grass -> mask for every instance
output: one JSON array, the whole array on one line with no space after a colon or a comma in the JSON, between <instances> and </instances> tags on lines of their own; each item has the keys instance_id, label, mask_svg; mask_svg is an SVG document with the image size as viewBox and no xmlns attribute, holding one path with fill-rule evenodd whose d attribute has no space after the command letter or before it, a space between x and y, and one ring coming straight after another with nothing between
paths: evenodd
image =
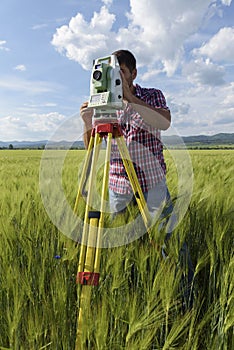
<instances>
[{"instance_id":1,"label":"grass","mask_svg":"<svg viewBox=\"0 0 234 350\"><path fill-rule=\"evenodd\" d=\"M187 213L175 231L168 246L169 258L163 260L146 236L125 246L102 250L99 287L93 287L90 306L84 324L84 334L87 339L84 349L170 350L174 349L189 350L229 350L234 348L234 254L233 196L234 150L192 150L190 154L193 166L194 178L194 185L192 197ZM78 305L76 277L80 246L57 229L49 217L42 202L39 186L39 170L42 151L12 151L0 151L0 167L1 171L0 186L1 193L0 204L0 349L25 350L49 349L54 350L71 350L75 349L76 327ZM183 271L179 263L179 251L184 240L188 243L195 271L195 284L196 296L193 309L183 312L181 305L180 278ZM83 151L70 151L65 159L63 175L63 184L67 199L72 206L76 197L77 174ZM170 154L166 152L168 167L168 184L173 196L177 195L177 173ZM156 240L160 241L155 230Z\"/></svg>"}]
</instances>

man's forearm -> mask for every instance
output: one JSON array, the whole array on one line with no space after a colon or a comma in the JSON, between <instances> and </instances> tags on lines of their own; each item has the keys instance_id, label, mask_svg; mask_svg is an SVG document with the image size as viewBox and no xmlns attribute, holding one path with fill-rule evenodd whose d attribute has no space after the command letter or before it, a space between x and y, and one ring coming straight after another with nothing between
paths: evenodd
<instances>
[{"instance_id":1,"label":"man's forearm","mask_svg":"<svg viewBox=\"0 0 234 350\"><path fill-rule=\"evenodd\" d=\"M161 130L166 130L170 127L171 121L171 116L170 111L164 108L155 108L150 106L140 99L133 95L132 95L128 102L136 112L138 112L145 121L148 124L152 126Z\"/></svg>"}]
</instances>

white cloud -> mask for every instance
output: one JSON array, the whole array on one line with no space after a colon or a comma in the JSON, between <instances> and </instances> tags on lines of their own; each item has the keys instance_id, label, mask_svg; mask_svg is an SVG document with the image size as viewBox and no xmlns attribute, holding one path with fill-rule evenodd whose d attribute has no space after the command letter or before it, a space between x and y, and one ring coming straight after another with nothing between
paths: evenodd
<instances>
[{"instance_id":1,"label":"white cloud","mask_svg":"<svg viewBox=\"0 0 234 350\"><path fill-rule=\"evenodd\" d=\"M214 124L217 125L224 125L228 126L228 125L232 126L233 125L234 115L234 108L227 108L223 110L221 109L215 113L214 120Z\"/></svg>"},{"instance_id":2,"label":"white cloud","mask_svg":"<svg viewBox=\"0 0 234 350\"><path fill-rule=\"evenodd\" d=\"M221 106L222 109L224 105L226 107L233 107L234 95L234 82L231 83L223 88L223 98L220 104ZM234 115L233 117L233 122L234 120Z\"/></svg>"},{"instance_id":3,"label":"white cloud","mask_svg":"<svg viewBox=\"0 0 234 350\"><path fill-rule=\"evenodd\" d=\"M205 60L201 58L199 58L194 61L190 61L189 63L184 65L183 72L184 76L186 76L189 81L196 85L203 85L214 86L221 85L225 84L224 75L225 77L225 72L224 67L218 65L212 62L208 59Z\"/></svg>"},{"instance_id":4,"label":"white cloud","mask_svg":"<svg viewBox=\"0 0 234 350\"><path fill-rule=\"evenodd\" d=\"M26 69L25 65L21 64L22 65L16 65L18 66L14 67L15 70L22 71L26 71Z\"/></svg>"},{"instance_id":5,"label":"white cloud","mask_svg":"<svg viewBox=\"0 0 234 350\"><path fill-rule=\"evenodd\" d=\"M141 75L141 81L146 81L155 79L156 76L163 72L163 68L159 68L157 69L153 69L149 70L146 72L142 74Z\"/></svg>"},{"instance_id":6,"label":"white cloud","mask_svg":"<svg viewBox=\"0 0 234 350\"><path fill-rule=\"evenodd\" d=\"M104 6L100 9L100 13L94 12L93 16L89 24L85 21L83 15L79 13L69 21L69 25L64 25L56 30L52 40L52 43L60 53L65 53L69 59L79 62L83 68L89 70L92 66L92 62L94 58L101 57L109 52L110 47L114 47L111 44L110 32L115 19L115 15L109 13L106 7Z\"/></svg>"},{"instance_id":7,"label":"white cloud","mask_svg":"<svg viewBox=\"0 0 234 350\"><path fill-rule=\"evenodd\" d=\"M59 87L54 84L44 81L31 81L12 76L6 76L1 78L0 83L0 87L6 90L21 92L30 94L30 95L43 93L52 92L59 88Z\"/></svg>"},{"instance_id":8,"label":"white cloud","mask_svg":"<svg viewBox=\"0 0 234 350\"><path fill-rule=\"evenodd\" d=\"M57 107L57 104L52 102L44 102L39 104L33 103L24 103L23 106L19 107L18 106L18 111L27 112L32 112L34 109L34 111L38 110L37 111L45 107L52 108Z\"/></svg>"},{"instance_id":9,"label":"white cloud","mask_svg":"<svg viewBox=\"0 0 234 350\"><path fill-rule=\"evenodd\" d=\"M106 6L102 6L99 13L95 12L89 23L84 19L83 15L79 13L71 19L69 24L58 28L52 39L52 43L59 52L65 54L68 58L79 62L84 69L90 69L93 58L100 57L110 53L117 48L127 48L133 51L136 55L139 64L151 66L158 62L162 63L165 71L168 75L172 75L181 63L184 53L184 42L191 36L196 33L209 10L209 5L215 2L212 0L198 0L195 2L191 0L182 0L178 2L171 0L164 2L160 0L130 0L130 11L127 15L128 25L125 27L121 27L114 32L113 27L116 18L114 14L111 14ZM106 5L110 1L105 1Z\"/></svg>"},{"instance_id":10,"label":"white cloud","mask_svg":"<svg viewBox=\"0 0 234 350\"><path fill-rule=\"evenodd\" d=\"M106 6L110 6L113 2L113 0L102 0L102 1Z\"/></svg>"},{"instance_id":11,"label":"white cloud","mask_svg":"<svg viewBox=\"0 0 234 350\"><path fill-rule=\"evenodd\" d=\"M225 6L230 6L232 1L233 0L221 0L222 4L227 5Z\"/></svg>"},{"instance_id":12,"label":"white cloud","mask_svg":"<svg viewBox=\"0 0 234 350\"><path fill-rule=\"evenodd\" d=\"M43 29L48 27L48 24L44 23L40 24L38 24L33 26L32 29L33 30L38 30Z\"/></svg>"},{"instance_id":13,"label":"white cloud","mask_svg":"<svg viewBox=\"0 0 234 350\"><path fill-rule=\"evenodd\" d=\"M52 113L44 114L38 114L36 113L32 114L30 119L28 120L27 125L28 129L34 132L43 131L52 131L64 120L65 116L57 112L50 112Z\"/></svg>"},{"instance_id":14,"label":"white cloud","mask_svg":"<svg viewBox=\"0 0 234 350\"><path fill-rule=\"evenodd\" d=\"M143 1L131 0L131 11L130 18L133 26L141 28L141 32L139 36L139 56L142 57L142 62L146 55L148 56L148 62L153 64L157 60L161 60L168 75L172 75L180 63L184 52L183 43L191 35L196 32L201 23L210 2L209 0L199 1L194 2L194 1L183 0L178 2L171 0L165 2L159 1Z\"/></svg>"},{"instance_id":15,"label":"white cloud","mask_svg":"<svg viewBox=\"0 0 234 350\"><path fill-rule=\"evenodd\" d=\"M225 27L220 29L218 33L212 37L209 41L199 48L193 50L194 54L197 55L206 56L214 60L218 61L233 62L234 52L234 27Z\"/></svg>"},{"instance_id":16,"label":"white cloud","mask_svg":"<svg viewBox=\"0 0 234 350\"><path fill-rule=\"evenodd\" d=\"M170 109L173 115L176 114L179 116L185 115L187 116L191 107L190 104L183 102L178 102L174 99L170 100L168 100L168 104L170 105Z\"/></svg>"},{"instance_id":17,"label":"white cloud","mask_svg":"<svg viewBox=\"0 0 234 350\"><path fill-rule=\"evenodd\" d=\"M233 132L234 110L233 99L234 101L234 83L217 86L214 89L213 87L201 85L189 88L187 90L175 92L168 100L168 104L172 112L172 125L176 127L180 135L191 135L203 133L204 134L213 134L221 132Z\"/></svg>"},{"instance_id":18,"label":"white cloud","mask_svg":"<svg viewBox=\"0 0 234 350\"><path fill-rule=\"evenodd\" d=\"M8 115L4 117L1 117L1 126L0 139L11 140L15 139L22 140L37 140L47 138L51 136L54 131L64 120L65 116L57 112L53 112L45 114L33 113L29 115L18 115L16 116L12 115Z\"/></svg>"},{"instance_id":19,"label":"white cloud","mask_svg":"<svg viewBox=\"0 0 234 350\"><path fill-rule=\"evenodd\" d=\"M9 48L4 45L6 45L6 41L4 40L0 40L0 50L5 51L9 51Z\"/></svg>"}]
</instances>

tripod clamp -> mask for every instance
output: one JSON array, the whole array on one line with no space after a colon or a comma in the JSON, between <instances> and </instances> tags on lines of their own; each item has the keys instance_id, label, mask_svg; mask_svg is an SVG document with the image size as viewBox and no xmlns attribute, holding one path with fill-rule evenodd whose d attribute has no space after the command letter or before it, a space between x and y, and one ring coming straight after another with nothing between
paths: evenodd
<instances>
[{"instance_id":1,"label":"tripod clamp","mask_svg":"<svg viewBox=\"0 0 234 350\"><path fill-rule=\"evenodd\" d=\"M82 271L84 272L78 272L77 274L76 283L82 285L87 285L98 286L99 282L100 273L91 272L85 271L86 272Z\"/></svg>"},{"instance_id":2,"label":"tripod clamp","mask_svg":"<svg viewBox=\"0 0 234 350\"><path fill-rule=\"evenodd\" d=\"M110 133L111 133L113 138L119 137L123 135L120 127L118 122L105 123L104 121L100 122L100 120L97 124L96 122L93 129L92 130L92 134L90 134L94 137L97 132L100 136L101 137L107 136L109 132Z\"/></svg>"}]
</instances>

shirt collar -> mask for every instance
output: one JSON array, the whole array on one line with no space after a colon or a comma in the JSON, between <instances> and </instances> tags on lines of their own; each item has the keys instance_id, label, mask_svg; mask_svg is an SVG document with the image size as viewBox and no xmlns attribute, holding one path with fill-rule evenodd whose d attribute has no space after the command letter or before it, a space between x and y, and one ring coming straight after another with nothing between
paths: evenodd
<instances>
[{"instance_id":1,"label":"shirt collar","mask_svg":"<svg viewBox=\"0 0 234 350\"><path fill-rule=\"evenodd\" d=\"M135 87L135 96L140 97L141 97L142 93L142 87L141 89L140 85L136 84Z\"/></svg>"}]
</instances>

